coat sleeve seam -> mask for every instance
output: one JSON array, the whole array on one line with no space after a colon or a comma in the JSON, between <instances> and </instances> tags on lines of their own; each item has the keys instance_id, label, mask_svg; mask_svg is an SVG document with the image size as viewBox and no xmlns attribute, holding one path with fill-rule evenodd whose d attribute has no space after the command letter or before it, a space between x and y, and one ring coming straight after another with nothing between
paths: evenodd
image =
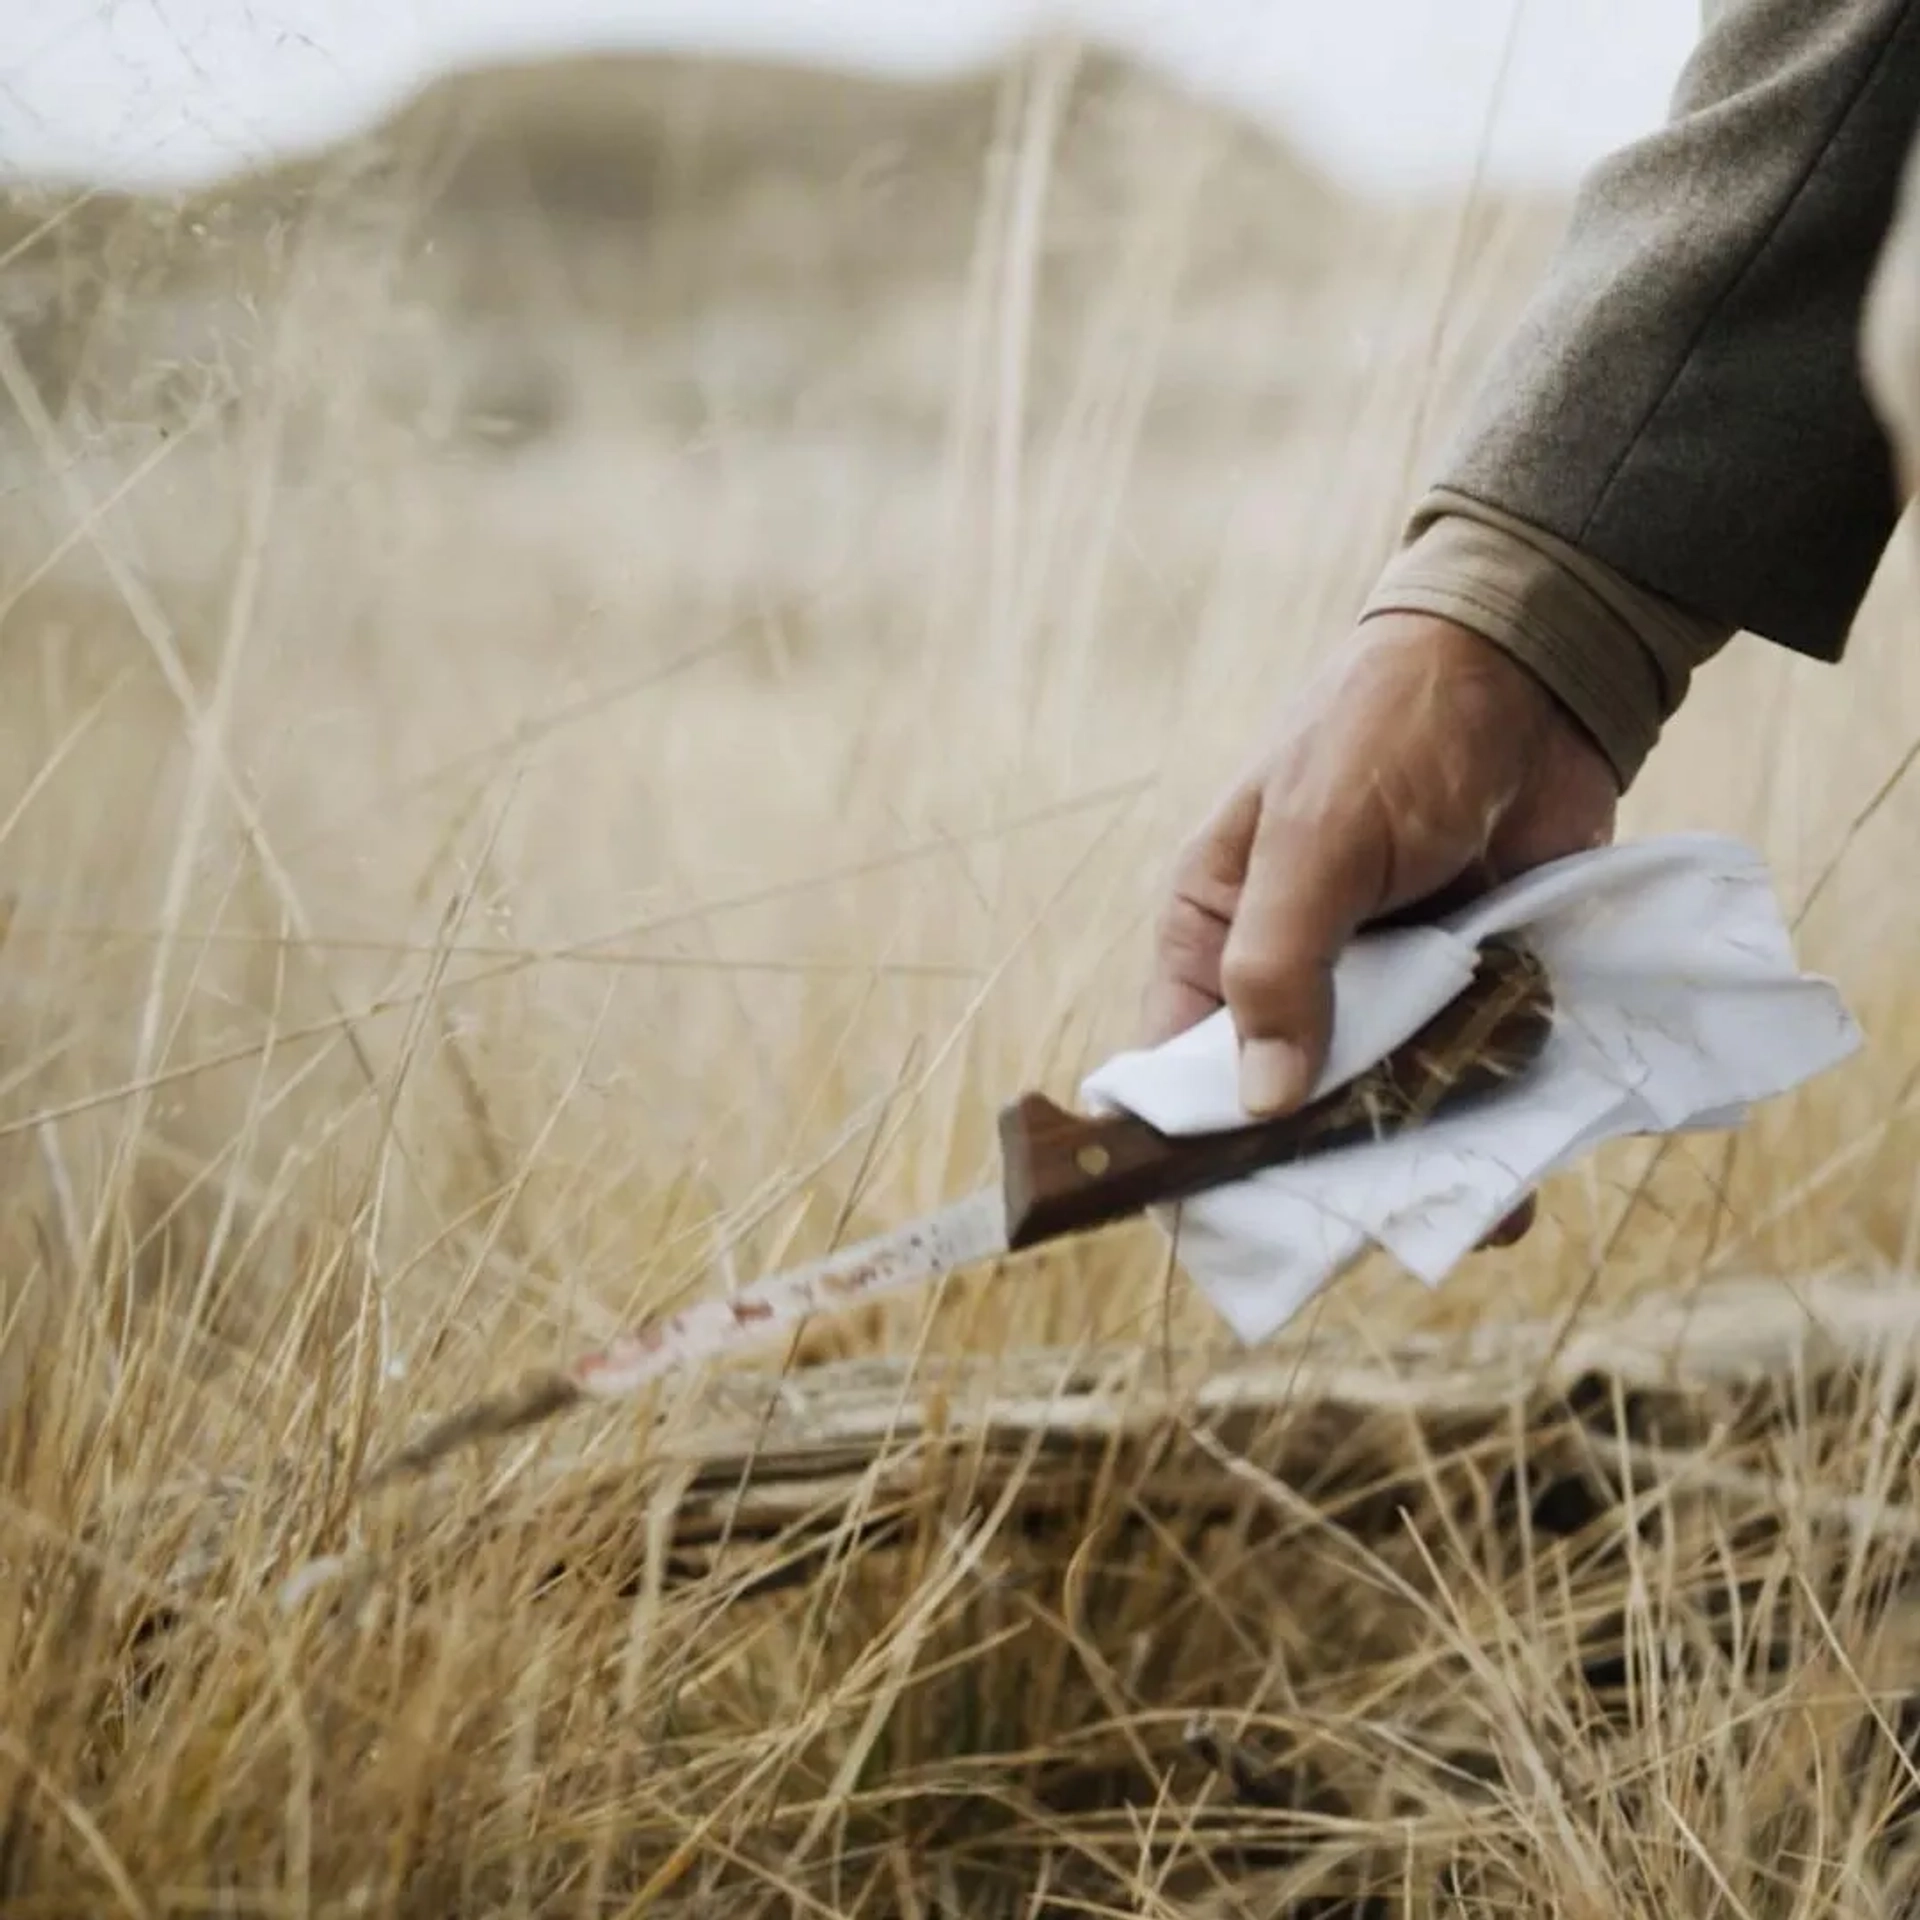
<instances>
[{"instance_id":1,"label":"coat sleeve seam","mask_svg":"<svg viewBox=\"0 0 1920 1920\"><path fill-rule=\"evenodd\" d=\"M1881 73L1896 41L1913 16L1915 0L1906 0L1889 19L1876 52L1834 114L1782 202L1713 299L1675 359L1671 368L1609 466L1575 537L1581 541L1591 535L1623 473L1699 350L1701 342L1766 254L1814 176Z\"/></svg>"}]
</instances>

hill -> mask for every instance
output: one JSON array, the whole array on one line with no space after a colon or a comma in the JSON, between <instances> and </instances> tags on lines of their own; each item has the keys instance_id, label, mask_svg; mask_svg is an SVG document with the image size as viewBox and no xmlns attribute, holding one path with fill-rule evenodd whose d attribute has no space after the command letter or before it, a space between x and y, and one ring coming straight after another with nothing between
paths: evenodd
<instances>
[{"instance_id":1,"label":"hill","mask_svg":"<svg viewBox=\"0 0 1920 1920\"><path fill-rule=\"evenodd\" d=\"M1325 389L1324 297L1365 265L1370 231L1388 256L1397 244L1383 211L1355 204L1277 137L1113 55L1041 46L993 72L907 83L790 66L668 57L584 59L459 73L437 82L364 135L325 154L174 199L106 194L71 208L20 197L0 212L5 307L45 393L82 399L94 419L127 418L165 397L176 419L240 386L280 296L319 285L327 335L353 337L355 366L388 411L450 417L513 438L540 433L566 410L626 411L683 429L707 420L937 425L965 346L964 289L1031 311L1027 396L1043 413L1069 390L1101 326L1152 326L1151 305L1179 297L1152 405L1160 424L1219 411L1269 429L1305 384ZM1017 288L979 286L994 254L1030 261ZM1518 212L1531 245L1559 215L1550 208ZM1515 208L1484 208L1485 231L1513 229ZM329 360L320 386L336 392L341 370Z\"/></svg>"}]
</instances>

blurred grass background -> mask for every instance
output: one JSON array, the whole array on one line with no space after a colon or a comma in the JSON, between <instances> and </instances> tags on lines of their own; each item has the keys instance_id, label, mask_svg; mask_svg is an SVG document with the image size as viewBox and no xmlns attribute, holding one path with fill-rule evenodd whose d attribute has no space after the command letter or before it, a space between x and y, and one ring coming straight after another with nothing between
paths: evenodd
<instances>
[{"instance_id":1,"label":"blurred grass background","mask_svg":"<svg viewBox=\"0 0 1920 1920\"><path fill-rule=\"evenodd\" d=\"M951 1197L983 1176L995 1108L1030 1083L1060 1094L1130 1030L1163 863L1319 648L1338 641L1438 446L1557 237L1565 205L1512 194L1380 205L1335 187L1279 142L1112 59L1049 42L996 73L916 86L725 62L614 59L452 77L349 150L178 201L18 194L0 210L0 1152L7 1346L5 1556L24 1597L0 1642L7 1911L1059 1913L1201 1911L1165 1861L1212 1872L1209 1833L1140 1838L1174 1804L1006 1785L1094 1713L1145 1770L1195 1706L1305 1682L1352 1704L1439 1672L1389 1632L1298 1636L1313 1605L1366 1611L1344 1566L1211 1569L1176 1555L1073 1619L1013 1603L1000 1631L948 1629L958 1535L847 1582L832 1611L733 1617L707 1596L532 1604L538 1529L341 1640L261 1610L262 1582L354 1531L343 1475L429 1414L653 1308ZM1611 1150L1549 1193L1543 1230L1435 1294L1371 1266L1314 1307L1312 1331L1356 1341L1688 1294L1713 1274L1909 1276L1914 1263L1911 753L1920 721L1906 548L1893 552L1841 671L1741 645L1710 669L1627 809L1627 831L1720 827L1765 849L1812 965L1838 977L1870 1031L1866 1056L1729 1140ZM1226 1340L1143 1229L809 1332L794 1359ZM1362 1834L1384 1889L1395 1844L1422 1863L1380 1912L1646 1912L1623 1862L1646 1835L1612 1813L1550 1822L1513 1778L1446 1846L1532 1864L1505 1893L1448 1892L1391 1811ZM125 1625L181 1551L153 1490L228 1474L211 1578L154 1676ZM1848 1875L1858 1913L1900 1910L1854 1858L1876 1811L1803 1774L1822 1865L1784 1898L1728 1865L1697 1912L1792 1911ZM1684 1822L1708 1857L1752 1861L1743 1786L1726 1776ZM1214 1873L1208 1912L1307 1911ZM1673 1729L1647 1721L1634 1765L1679 1779ZM1087 1490L1082 1556L1112 1513ZM946 1678L908 1685L937 1640ZM1759 1712L1730 1680L1714 1711Z\"/></svg>"}]
</instances>

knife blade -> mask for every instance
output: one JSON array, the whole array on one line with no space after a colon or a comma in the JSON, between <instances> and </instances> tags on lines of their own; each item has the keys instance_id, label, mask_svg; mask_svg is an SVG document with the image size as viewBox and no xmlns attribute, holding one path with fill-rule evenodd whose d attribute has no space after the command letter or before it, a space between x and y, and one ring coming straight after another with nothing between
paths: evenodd
<instances>
[{"instance_id":1,"label":"knife blade","mask_svg":"<svg viewBox=\"0 0 1920 1920\"><path fill-rule=\"evenodd\" d=\"M1526 944L1503 936L1479 947L1473 977L1459 996L1374 1066L1288 1117L1197 1135L1169 1136L1131 1114L1081 1116L1032 1091L1000 1110L1000 1179L971 1195L890 1231L763 1279L729 1297L703 1300L442 1420L375 1471L368 1485L421 1472L464 1445L525 1429L582 1402L625 1397L676 1369L726 1354L826 1312L843 1311L1052 1241L1094 1231L1320 1153L1397 1136L1512 1084L1538 1060L1552 1031L1553 995L1544 964Z\"/></svg>"}]
</instances>

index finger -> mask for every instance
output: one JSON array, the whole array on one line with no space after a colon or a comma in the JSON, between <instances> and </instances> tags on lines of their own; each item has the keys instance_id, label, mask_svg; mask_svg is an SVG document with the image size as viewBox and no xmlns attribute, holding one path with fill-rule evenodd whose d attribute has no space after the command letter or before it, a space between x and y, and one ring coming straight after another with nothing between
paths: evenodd
<instances>
[{"instance_id":1,"label":"index finger","mask_svg":"<svg viewBox=\"0 0 1920 1920\"><path fill-rule=\"evenodd\" d=\"M1174 868L1156 931L1152 976L1143 1007L1143 1043L1152 1047L1171 1039L1216 1012L1223 1003L1221 963L1239 901L1260 813L1260 789L1250 781L1229 794L1181 853Z\"/></svg>"},{"instance_id":2,"label":"index finger","mask_svg":"<svg viewBox=\"0 0 1920 1920\"><path fill-rule=\"evenodd\" d=\"M1241 1040L1244 1101L1252 1112L1284 1112L1303 1100L1325 1065L1333 1022L1333 971L1340 954L1358 929L1387 903L1392 843L1383 822L1366 803L1331 811L1289 807L1282 802L1264 807L1221 967L1223 993Z\"/></svg>"}]
</instances>

